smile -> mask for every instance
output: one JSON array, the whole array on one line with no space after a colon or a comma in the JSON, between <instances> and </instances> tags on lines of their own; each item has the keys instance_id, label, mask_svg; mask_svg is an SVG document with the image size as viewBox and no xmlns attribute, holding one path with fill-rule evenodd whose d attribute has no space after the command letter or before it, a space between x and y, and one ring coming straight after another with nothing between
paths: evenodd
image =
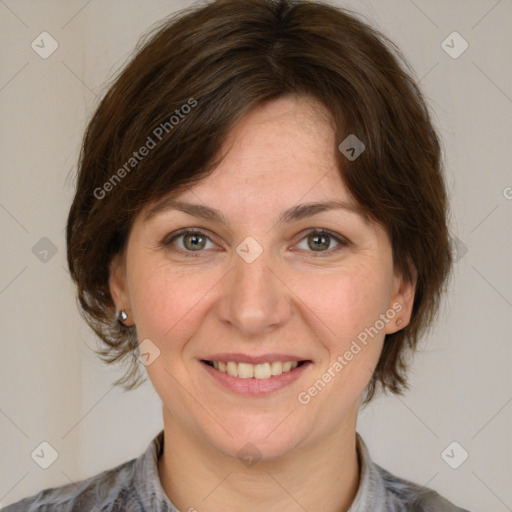
<instances>
[{"instance_id":1,"label":"smile","mask_svg":"<svg viewBox=\"0 0 512 512\"><path fill-rule=\"evenodd\" d=\"M252 358L259 359L256 363L231 361L226 358L223 360L198 360L201 366L214 381L223 388L240 395L262 397L274 393L291 385L301 377L313 364L311 360L291 361L286 359L282 360L266 361L262 358Z\"/></svg>"},{"instance_id":2,"label":"smile","mask_svg":"<svg viewBox=\"0 0 512 512\"><path fill-rule=\"evenodd\" d=\"M305 362L303 361L300 362L296 361L278 361L266 362L258 364L230 361L205 361L205 363L219 371L242 379L248 379L252 378L257 379L268 379L273 376L277 376L289 372Z\"/></svg>"}]
</instances>

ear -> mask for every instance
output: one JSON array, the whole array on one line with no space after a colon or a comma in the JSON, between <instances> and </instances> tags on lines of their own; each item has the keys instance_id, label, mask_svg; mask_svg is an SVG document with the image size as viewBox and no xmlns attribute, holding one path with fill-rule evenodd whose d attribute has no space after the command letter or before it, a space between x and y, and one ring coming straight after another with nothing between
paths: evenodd
<instances>
[{"instance_id":1,"label":"ear","mask_svg":"<svg viewBox=\"0 0 512 512\"><path fill-rule=\"evenodd\" d=\"M133 318L128 290L126 274L126 268L125 253L115 255L109 266L109 286L111 295L117 311L124 310L128 315L128 320L123 323L128 326Z\"/></svg>"},{"instance_id":2,"label":"ear","mask_svg":"<svg viewBox=\"0 0 512 512\"><path fill-rule=\"evenodd\" d=\"M396 319L386 324L385 330L386 334L391 334L400 330L407 326L410 321L415 296L417 280L417 271L412 261L408 260L411 279L404 275L395 273L392 295L387 309L396 311Z\"/></svg>"}]
</instances>

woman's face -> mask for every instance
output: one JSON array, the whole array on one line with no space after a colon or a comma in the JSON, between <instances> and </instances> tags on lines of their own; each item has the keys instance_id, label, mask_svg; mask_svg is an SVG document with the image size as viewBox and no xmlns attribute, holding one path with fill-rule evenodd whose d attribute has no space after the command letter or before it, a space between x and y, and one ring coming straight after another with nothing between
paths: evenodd
<instances>
[{"instance_id":1,"label":"woman's face","mask_svg":"<svg viewBox=\"0 0 512 512\"><path fill-rule=\"evenodd\" d=\"M135 219L124 260L111 275L111 291L117 306L129 312L128 325L135 323L146 370L164 405L164 421L233 457L250 441L265 457L280 456L299 446L305 448L344 430L354 430L359 400L377 364L385 334L397 331L396 320L402 318L401 328L408 324L414 289L394 274L390 242L382 226L364 221L340 178L332 149L338 145L326 110L311 99L285 96L255 109L236 125L224 147L226 155L219 167L199 185L172 199L188 205L194 204L198 213L214 210L217 214L195 215L165 205L146 218L152 207L148 207ZM302 209L308 203L341 202L347 207ZM176 233L184 229L193 230L196 234ZM215 361L216 369L204 361Z\"/></svg>"}]
</instances>

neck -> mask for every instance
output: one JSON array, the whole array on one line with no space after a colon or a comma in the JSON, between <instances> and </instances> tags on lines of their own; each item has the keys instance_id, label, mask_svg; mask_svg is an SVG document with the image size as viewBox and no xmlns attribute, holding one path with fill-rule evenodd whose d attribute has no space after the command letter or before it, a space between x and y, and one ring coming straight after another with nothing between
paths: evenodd
<instances>
[{"instance_id":1,"label":"neck","mask_svg":"<svg viewBox=\"0 0 512 512\"><path fill-rule=\"evenodd\" d=\"M290 451L284 456L271 459L262 459L250 467L246 466L237 458L226 455L189 429L184 428L164 411L164 450L158 464L159 475L163 489L176 507L183 511L219 512L225 510L228 503L230 510L249 512L265 510L269 512L287 510L291 511L318 510L325 512L347 512L355 497L359 484L359 465L356 447L355 418L351 418L349 425L331 432L320 440L304 444Z\"/></svg>"}]
</instances>

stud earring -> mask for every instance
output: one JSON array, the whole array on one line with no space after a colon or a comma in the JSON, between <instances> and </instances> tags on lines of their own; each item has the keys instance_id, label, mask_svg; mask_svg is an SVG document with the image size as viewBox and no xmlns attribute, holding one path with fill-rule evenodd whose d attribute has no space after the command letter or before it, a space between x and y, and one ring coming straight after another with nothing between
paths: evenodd
<instances>
[{"instance_id":1,"label":"stud earring","mask_svg":"<svg viewBox=\"0 0 512 512\"><path fill-rule=\"evenodd\" d=\"M125 310L120 310L117 316L118 321L122 324L124 325L124 322L127 320L128 316Z\"/></svg>"},{"instance_id":2,"label":"stud earring","mask_svg":"<svg viewBox=\"0 0 512 512\"><path fill-rule=\"evenodd\" d=\"M396 325L399 327L402 323L403 322L402 319L399 318L398 320L397 318Z\"/></svg>"}]
</instances>

